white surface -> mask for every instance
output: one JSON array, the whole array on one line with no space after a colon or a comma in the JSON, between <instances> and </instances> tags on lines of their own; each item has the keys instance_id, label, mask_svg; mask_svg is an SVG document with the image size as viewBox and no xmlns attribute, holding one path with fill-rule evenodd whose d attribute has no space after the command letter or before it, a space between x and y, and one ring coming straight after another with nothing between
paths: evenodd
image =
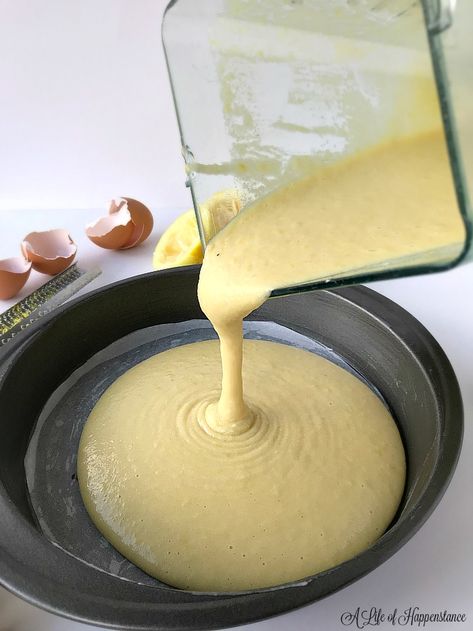
<instances>
[{"instance_id":1,"label":"white surface","mask_svg":"<svg viewBox=\"0 0 473 631\"><path fill-rule=\"evenodd\" d=\"M79 260L83 266L100 265L104 274L87 289L151 269L151 254L157 236L179 209L188 206L178 136L160 43L160 17L165 0L0 0L0 259L17 254L21 238L31 230L66 227L79 245ZM443 501L419 533L388 562L353 585L316 604L278 618L245 627L249 631L340 631L346 628L339 620L342 613L360 608L381 607L385 613L418 605L423 612L451 611L468 613L466 624L427 624L425 629L473 629L473 595L471 529L473 510L471 483L473 472L473 265L444 274L379 283L374 287L407 308L427 326L447 352L457 373L464 396L466 420L464 447L457 471ZM152 238L138 249L124 252L108 252L91 245L83 234L84 225L101 214L98 210L68 210L74 208L97 208L116 195L136 196L152 206L158 223ZM22 605L16 631L84 631L88 628ZM8 610L15 600L0 593L0 630L7 624ZM28 293L47 279L34 273L23 293ZM393 628L385 622L378 629ZM43 210L20 211L29 207ZM10 303L0 303L2 311Z\"/></svg>"}]
</instances>

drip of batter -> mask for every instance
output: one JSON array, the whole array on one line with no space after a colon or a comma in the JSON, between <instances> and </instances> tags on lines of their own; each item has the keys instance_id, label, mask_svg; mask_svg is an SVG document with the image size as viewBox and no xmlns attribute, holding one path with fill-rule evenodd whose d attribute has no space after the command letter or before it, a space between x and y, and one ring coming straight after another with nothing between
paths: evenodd
<instances>
[{"instance_id":1,"label":"drip of batter","mask_svg":"<svg viewBox=\"0 0 473 631\"><path fill-rule=\"evenodd\" d=\"M99 529L116 548L150 574L176 587L208 591L229 591L267 587L308 576L347 560L373 543L389 525L400 503L405 479L404 452L396 424L379 398L355 376L312 353L280 344L242 340L242 318L265 301L273 288L293 285L319 277L327 278L415 254L426 263L431 250L443 248L446 258L460 252L465 234L458 212L444 142L439 134L383 146L278 190L252 205L216 236L207 248L199 282L199 301L220 336L221 359L217 342L203 342L173 349L145 361L123 375L106 391L89 417L81 439L78 462L80 487L86 508Z\"/></svg>"}]
</instances>

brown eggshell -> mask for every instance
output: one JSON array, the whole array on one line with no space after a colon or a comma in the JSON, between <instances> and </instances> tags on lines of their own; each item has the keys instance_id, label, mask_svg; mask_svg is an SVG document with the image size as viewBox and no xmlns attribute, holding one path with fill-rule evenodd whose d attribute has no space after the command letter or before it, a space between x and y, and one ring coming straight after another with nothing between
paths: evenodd
<instances>
[{"instance_id":1,"label":"brown eggshell","mask_svg":"<svg viewBox=\"0 0 473 631\"><path fill-rule=\"evenodd\" d=\"M77 248L66 230L60 229L40 232L32 232L25 237L21 245L22 252L27 260L32 262L33 269L39 272L53 276L65 270L72 262L76 256Z\"/></svg>"},{"instance_id":2,"label":"brown eggshell","mask_svg":"<svg viewBox=\"0 0 473 631\"><path fill-rule=\"evenodd\" d=\"M123 197L114 199L111 202L109 212L112 215L118 212L123 208L127 208L130 214L134 227L133 232L129 240L121 249L126 249L134 247L140 244L146 240L152 232L154 224L153 216L151 212L144 204L137 200L132 198Z\"/></svg>"},{"instance_id":3,"label":"brown eggshell","mask_svg":"<svg viewBox=\"0 0 473 631\"><path fill-rule=\"evenodd\" d=\"M27 261L22 257L16 257L0 260L0 300L7 300L17 295L24 286L30 275L32 264L31 262Z\"/></svg>"},{"instance_id":4,"label":"brown eggshell","mask_svg":"<svg viewBox=\"0 0 473 631\"><path fill-rule=\"evenodd\" d=\"M107 216L101 218L86 227L86 234L91 241L102 248L116 250L127 246L126 244L130 241L135 230L135 226L132 221L130 213L124 204L123 208L118 208L113 214L111 213Z\"/></svg>"}]
</instances>

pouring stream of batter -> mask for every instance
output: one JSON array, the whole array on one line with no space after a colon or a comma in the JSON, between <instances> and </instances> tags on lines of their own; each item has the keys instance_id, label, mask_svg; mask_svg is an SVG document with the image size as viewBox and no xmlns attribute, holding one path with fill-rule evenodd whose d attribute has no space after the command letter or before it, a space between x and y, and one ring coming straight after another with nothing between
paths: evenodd
<instances>
[{"instance_id":1,"label":"pouring stream of batter","mask_svg":"<svg viewBox=\"0 0 473 631\"><path fill-rule=\"evenodd\" d=\"M437 259L442 248L446 257L453 257L460 252L465 238L464 227L458 211L444 138L439 131L414 138L391 142L344 161L282 188L259 200L237 217L211 241L206 250L198 290L200 305L219 335L223 371L221 396L216 409L211 407L207 416L208 424L221 432L237 432L250 421L251 412L245 404L242 381L242 319L263 303L274 289L320 279L328 279L350 271L354 273L372 267L395 263L400 267L403 258L417 255L419 262L428 262L433 250Z\"/></svg>"}]
</instances>

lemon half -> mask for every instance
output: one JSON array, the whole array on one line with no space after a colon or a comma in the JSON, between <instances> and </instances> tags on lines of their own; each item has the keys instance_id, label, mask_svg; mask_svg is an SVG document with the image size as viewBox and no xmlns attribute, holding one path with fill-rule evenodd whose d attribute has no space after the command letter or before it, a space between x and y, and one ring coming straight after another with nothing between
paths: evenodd
<instances>
[{"instance_id":1,"label":"lemon half","mask_svg":"<svg viewBox=\"0 0 473 631\"><path fill-rule=\"evenodd\" d=\"M201 263L203 259L203 252L194 211L191 209L182 214L168 227L159 240L153 255L153 269L163 269ZM200 206L200 211L206 236L208 241L228 223L234 218L241 208L241 199L236 191L230 190L216 193Z\"/></svg>"}]
</instances>

